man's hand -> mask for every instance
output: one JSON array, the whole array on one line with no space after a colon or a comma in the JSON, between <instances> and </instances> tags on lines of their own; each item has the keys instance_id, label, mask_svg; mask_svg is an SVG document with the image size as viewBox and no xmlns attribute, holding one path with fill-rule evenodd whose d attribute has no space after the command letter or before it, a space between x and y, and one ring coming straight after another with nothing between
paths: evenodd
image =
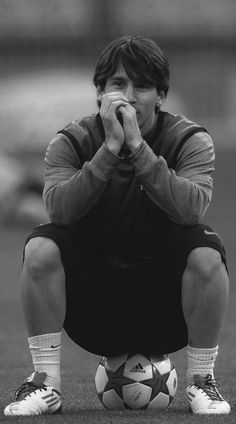
<instances>
[{"instance_id":1,"label":"man's hand","mask_svg":"<svg viewBox=\"0 0 236 424\"><path fill-rule=\"evenodd\" d=\"M102 95L101 102L100 115L102 120L105 132L105 144L113 153L118 154L121 148L125 141L125 133L121 121L118 117L119 111L122 106L125 107L129 104L127 98L120 92L109 92Z\"/></svg>"},{"instance_id":2,"label":"man's hand","mask_svg":"<svg viewBox=\"0 0 236 424\"><path fill-rule=\"evenodd\" d=\"M140 146L142 142L142 138L137 119L136 110L129 102L122 92L110 92L103 94L101 101L100 115L103 122L105 133L105 143L107 146L113 153L118 154L121 148L124 143L130 149L131 153L135 152Z\"/></svg>"},{"instance_id":3,"label":"man's hand","mask_svg":"<svg viewBox=\"0 0 236 424\"><path fill-rule=\"evenodd\" d=\"M142 137L138 123L137 118L136 111L134 107L130 104L129 103L124 106L122 105L119 109L123 119L123 127L125 135L125 143L132 153L134 153L140 147L143 140Z\"/></svg>"}]
</instances>

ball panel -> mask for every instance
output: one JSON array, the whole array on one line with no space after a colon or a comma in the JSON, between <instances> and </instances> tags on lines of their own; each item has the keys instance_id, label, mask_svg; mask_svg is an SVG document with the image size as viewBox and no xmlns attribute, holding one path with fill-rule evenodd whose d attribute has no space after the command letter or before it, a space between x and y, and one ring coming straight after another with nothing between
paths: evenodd
<instances>
[{"instance_id":1,"label":"ball panel","mask_svg":"<svg viewBox=\"0 0 236 424\"><path fill-rule=\"evenodd\" d=\"M164 373L170 372L172 368L172 364L171 360L167 357L163 358L160 359L160 357L158 358L151 358L153 364L161 375L166 374Z\"/></svg>"},{"instance_id":2,"label":"ball panel","mask_svg":"<svg viewBox=\"0 0 236 424\"><path fill-rule=\"evenodd\" d=\"M105 389L106 386L108 382L108 377L105 369L103 365L99 364L99 365L96 372L95 379L95 383L96 389L98 394L102 393Z\"/></svg>"},{"instance_id":3,"label":"ball panel","mask_svg":"<svg viewBox=\"0 0 236 424\"><path fill-rule=\"evenodd\" d=\"M149 387L137 382L134 383L123 387L123 398L125 405L132 409L141 409L145 407L147 407L146 406L150 400L152 389Z\"/></svg>"},{"instance_id":4,"label":"ball panel","mask_svg":"<svg viewBox=\"0 0 236 424\"><path fill-rule=\"evenodd\" d=\"M111 389L111 390L104 392L102 398L102 402L105 407L111 410L123 410L124 408L124 404L123 400L119 397L115 390Z\"/></svg>"},{"instance_id":5,"label":"ball panel","mask_svg":"<svg viewBox=\"0 0 236 424\"><path fill-rule=\"evenodd\" d=\"M127 359L124 371L124 375L128 378L132 379L135 381L140 381L144 380L151 379L153 375L152 372L152 367L150 361L144 356L140 354L136 354Z\"/></svg>"},{"instance_id":6,"label":"ball panel","mask_svg":"<svg viewBox=\"0 0 236 424\"><path fill-rule=\"evenodd\" d=\"M151 383L152 390L152 394L151 399L152 400L161 392L167 395L169 395L168 387L167 387L166 383L168 379L169 375L169 373L168 373L161 375L154 364L153 365L153 375L154 375L153 379L149 382L146 382L144 383L149 385Z\"/></svg>"},{"instance_id":7,"label":"ball panel","mask_svg":"<svg viewBox=\"0 0 236 424\"><path fill-rule=\"evenodd\" d=\"M123 363L127 360L128 354L125 354L115 357L104 358L104 365L106 368L107 369L114 372L118 370Z\"/></svg>"},{"instance_id":8,"label":"ball panel","mask_svg":"<svg viewBox=\"0 0 236 424\"><path fill-rule=\"evenodd\" d=\"M174 397L177 389L178 382L177 378L177 374L175 368L173 368L172 371L171 371L167 381L166 384L168 388L169 393L172 398Z\"/></svg>"},{"instance_id":9,"label":"ball panel","mask_svg":"<svg viewBox=\"0 0 236 424\"><path fill-rule=\"evenodd\" d=\"M170 398L168 395L161 392L148 404L148 405L147 409L151 409L162 410L166 409L169 406L170 402Z\"/></svg>"}]
</instances>

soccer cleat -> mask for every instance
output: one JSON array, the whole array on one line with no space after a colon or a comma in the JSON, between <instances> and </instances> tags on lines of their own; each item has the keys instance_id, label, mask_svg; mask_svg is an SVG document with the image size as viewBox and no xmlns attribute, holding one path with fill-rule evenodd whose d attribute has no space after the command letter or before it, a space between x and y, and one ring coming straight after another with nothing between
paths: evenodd
<instances>
[{"instance_id":1,"label":"soccer cleat","mask_svg":"<svg viewBox=\"0 0 236 424\"><path fill-rule=\"evenodd\" d=\"M209 373L208 375L204 377L196 374L193 378L193 384L187 386L186 391L190 409L194 414L229 414L231 409L229 403L222 397L217 389L218 385Z\"/></svg>"},{"instance_id":2,"label":"soccer cleat","mask_svg":"<svg viewBox=\"0 0 236 424\"><path fill-rule=\"evenodd\" d=\"M43 372L43 373L34 372L29 378L25 380L23 384L18 388L15 394L15 399L12 403L5 407L4 412L4 416L27 416L32 415L53 414L62 412L62 397L60 393L51 387L45 385L44 382L47 376L47 374Z\"/></svg>"}]
</instances>

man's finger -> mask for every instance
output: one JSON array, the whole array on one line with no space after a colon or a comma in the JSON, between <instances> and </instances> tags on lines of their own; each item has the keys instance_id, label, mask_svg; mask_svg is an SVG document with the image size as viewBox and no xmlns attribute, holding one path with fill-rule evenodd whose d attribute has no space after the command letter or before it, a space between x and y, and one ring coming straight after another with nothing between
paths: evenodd
<instances>
[{"instance_id":1,"label":"man's finger","mask_svg":"<svg viewBox=\"0 0 236 424\"><path fill-rule=\"evenodd\" d=\"M121 99L128 103L129 102L126 96L121 92L107 92L109 93L105 93L101 96L101 100L104 101L111 100L111 101L115 99Z\"/></svg>"},{"instance_id":2,"label":"man's finger","mask_svg":"<svg viewBox=\"0 0 236 424\"><path fill-rule=\"evenodd\" d=\"M107 104L103 104L101 109L102 113L115 113L117 109L120 109L122 107L126 107L127 105L127 104L124 100L120 99L116 100L114 100L111 102Z\"/></svg>"}]
</instances>

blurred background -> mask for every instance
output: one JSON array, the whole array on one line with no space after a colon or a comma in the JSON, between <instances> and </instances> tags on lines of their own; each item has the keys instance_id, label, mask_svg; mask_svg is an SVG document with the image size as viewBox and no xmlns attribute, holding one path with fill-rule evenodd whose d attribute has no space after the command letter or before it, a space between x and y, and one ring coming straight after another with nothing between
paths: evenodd
<instances>
[{"instance_id":1,"label":"blurred background","mask_svg":"<svg viewBox=\"0 0 236 424\"><path fill-rule=\"evenodd\" d=\"M191 119L207 127L213 138L217 150L236 149L235 111L236 107L236 5L234 0L177 0L105 0L44 0L0 0L0 185L0 221L21 223L30 220L34 224L47 219L41 200L41 195L43 176L43 157L47 145L56 132L73 119L88 115L96 111L96 94L92 82L94 66L101 51L112 39L125 34L139 34L150 37L157 41L166 52L169 58L171 73L171 87L165 107L172 112L185 114Z\"/></svg>"},{"instance_id":2,"label":"blurred background","mask_svg":"<svg viewBox=\"0 0 236 424\"><path fill-rule=\"evenodd\" d=\"M0 267L1 271L0 284L0 353L2 360L0 371L1 381L7 381L10 390L15 387L17 381L26 376L26 367L32 368L27 347L27 337L20 304L18 283L20 272L24 239L34 225L47 220L41 197L43 181L43 162L45 150L52 137L70 121L96 112L96 94L92 82L94 66L101 51L113 38L127 34L143 35L155 39L168 55L171 72L171 86L165 108L174 113L184 114L207 128L215 142L216 154L216 164L213 199L205 218L221 235L226 248L231 279L231 296L221 348L221 375L231 376L232 367L236 371L235 336L236 310L235 306L236 290L234 283L236 276L235 256L236 252L235 233L236 199L235 191L236 173L236 6L235 0L37 0L0 0ZM65 371L74 378L74 371L70 365L74 363L80 379L93 379L95 364L93 356L89 356L92 362L89 376L78 367L78 347L72 352L69 340L63 358ZM0 386L0 407L6 403L5 387ZM80 357L88 360L88 353L80 351ZM235 392L231 395L235 400Z\"/></svg>"}]
</instances>

